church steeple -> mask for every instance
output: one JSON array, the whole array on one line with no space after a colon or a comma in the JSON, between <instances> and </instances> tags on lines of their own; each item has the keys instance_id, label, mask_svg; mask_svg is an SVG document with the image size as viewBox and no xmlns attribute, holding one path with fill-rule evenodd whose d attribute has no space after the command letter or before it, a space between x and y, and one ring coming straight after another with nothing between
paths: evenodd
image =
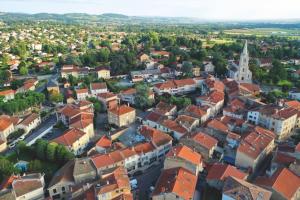
<instances>
[{"instance_id":1,"label":"church steeple","mask_svg":"<svg viewBox=\"0 0 300 200\"><path fill-rule=\"evenodd\" d=\"M248 55L247 41L246 39L245 44L243 49L243 53L241 54Z\"/></svg>"}]
</instances>

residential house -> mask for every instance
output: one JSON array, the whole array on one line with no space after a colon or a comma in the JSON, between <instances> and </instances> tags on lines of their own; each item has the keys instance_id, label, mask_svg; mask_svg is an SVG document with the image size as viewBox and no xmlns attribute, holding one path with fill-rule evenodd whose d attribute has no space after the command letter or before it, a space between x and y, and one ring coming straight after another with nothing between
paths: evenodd
<instances>
[{"instance_id":1,"label":"residential house","mask_svg":"<svg viewBox=\"0 0 300 200\"><path fill-rule=\"evenodd\" d=\"M180 138L180 143L189 147L192 149L193 149L200 154L201 154L204 159L207 160L212 157L213 154L217 146L218 141L214 138L204 133L200 132L190 136L190 135L181 139Z\"/></svg>"},{"instance_id":2,"label":"residential house","mask_svg":"<svg viewBox=\"0 0 300 200\"><path fill-rule=\"evenodd\" d=\"M107 149L110 149L112 146L112 140L105 135L101 137L98 141L95 146L95 150L99 153L106 153Z\"/></svg>"},{"instance_id":3,"label":"residential house","mask_svg":"<svg viewBox=\"0 0 300 200\"><path fill-rule=\"evenodd\" d=\"M247 178L247 174L239 170L235 167L231 165L227 164L218 163L214 163L213 165L208 168L208 173L206 177L207 182L210 186L215 188L218 189L222 189L227 178L231 176L232 177L245 180Z\"/></svg>"},{"instance_id":4,"label":"residential house","mask_svg":"<svg viewBox=\"0 0 300 200\"><path fill-rule=\"evenodd\" d=\"M196 82L192 79L183 79L179 80L171 80L161 83L155 84L153 89L156 94L160 95L164 93L168 93L173 95L178 94L184 94L188 93L193 92L196 90L197 86Z\"/></svg>"},{"instance_id":5,"label":"residential house","mask_svg":"<svg viewBox=\"0 0 300 200\"><path fill-rule=\"evenodd\" d=\"M227 200L229 199L234 200L238 200L242 198L246 199L265 200L270 200L271 198L272 192L269 191L263 188L256 185L250 183L244 180L229 176L226 180L223 187L222 192L222 200Z\"/></svg>"},{"instance_id":6,"label":"residential house","mask_svg":"<svg viewBox=\"0 0 300 200\"><path fill-rule=\"evenodd\" d=\"M195 118L199 119L199 124L202 124L206 122L209 118L211 114L211 108L208 106L203 106L189 105L180 112L182 114L184 114L192 117Z\"/></svg>"},{"instance_id":7,"label":"residential house","mask_svg":"<svg viewBox=\"0 0 300 200\"><path fill-rule=\"evenodd\" d=\"M225 86L223 82L214 78L213 76L209 76L203 83L201 88L201 95L204 95L215 90L216 90L220 92L224 92L225 88Z\"/></svg>"},{"instance_id":8,"label":"residential house","mask_svg":"<svg viewBox=\"0 0 300 200\"><path fill-rule=\"evenodd\" d=\"M156 129L152 128L148 126L140 126L138 130L139 133L145 137L148 142L152 142L150 143L156 148L158 160L160 160L161 161L167 153L168 153L172 146L172 142L173 138L169 135Z\"/></svg>"},{"instance_id":9,"label":"residential house","mask_svg":"<svg viewBox=\"0 0 300 200\"><path fill-rule=\"evenodd\" d=\"M119 199L123 199L123 195L127 195L132 196L131 191L131 188L130 181L127 174L126 169L122 168L124 167L119 167L109 174L104 176L96 186L95 189L95 193L98 200L108 200ZM133 199L132 197L130 198Z\"/></svg>"},{"instance_id":10,"label":"residential house","mask_svg":"<svg viewBox=\"0 0 300 200\"><path fill-rule=\"evenodd\" d=\"M198 153L188 147L183 145L179 145L172 148L167 155L165 160L164 163L164 169L169 169L174 168L181 167L187 170L188 170L197 176L199 172L203 171L203 165L202 156Z\"/></svg>"},{"instance_id":11,"label":"residential house","mask_svg":"<svg viewBox=\"0 0 300 200\"><path fill-rule=\"evenodd\" d=\"M167 169L163 170L155 186L155 188L152 194L152 200L171 199L179 199L188 200L193 199L196 190L197 176L192 173L189 171L183 168L170 168L172 169Z\"/></svg>"},{"instance_id":12,"label":"residential house","mask_svg":"<svg viewBox=\"0 0 300 200\"><path fill-rule=\"evenodd\" d=\"M89 143L91 139L89 134L82 131L76 128L73 128L66 130L62 135L52 140L52 142L54 142L58 144L64 145L68 150L72 152L76 155L78 155L82 154Z\"/></svg>"},{"instance_id":13,"label":"residential house","mask_svg":"<svg viewBox=\"0 0 300 200\"><path fill-rule=\"evenodd\" d=\"M191 132L193 130L197 127L199 126L199 119L192 117L188 115L179 115L175 120L178 124L182 126L186 129Z\"/></svg>"},{"instance_id":14,"label":"residential house","mask_svg":"<svg viewBox=\"0 0 300 200\"><path fill-rule=\"evenodd\" d=\"M137 92L135 88L131 88L124 90L119 93L119 97L122 101L130 104L133 105L135 104L135 98L137 94ZM154 101L154 94L151 90L148 95L148 99L151 101Z\"/></svg>"},{"instance_id":15,"label":"residential house","mask_svg":"<svg viewBox=\"0 0 300 200\"><path fill-rule=\"evenodd\" d=\"M198 105L205 106L207 106L211 108L210 115L210 117L214 116L220 112L224 105L224 98L225 94L216 90L213 91L204 96L197 97L196 101Z\"/></svg>"},{"instance_id":16,"label":"residential house","mask_svg":"<svg viewBox=\"0 0 300 200\"><path fill-rule=\"evenodd\" d=\"M158 113L162 115L170 117L173 116L177 113L177 106L172 104L170 104L160 101L156 106L154 110L154 112Z\"/></svg>"},{"instance_id":17,"label":"residential house","mask_svg":"<svg viewBox=\"0 0 300 200\"><path fill-rule=\"evenodd\" d=\"M276 105L268 105L260 107L250 110L247 115L247 120L251 123L253 124L262 126L270 130L275 132L279 139L281 140L288 137L294 129L296 125L298 117L298 111L292 107L288 108L284 108Z\"/></svg>"},{"instance_id":18,"label":"residential house","mask_svg":"<svg viewBox=\"0 0 300 200\"><path fill-rule=\"evenodd\" d=\"M109 110L117 107L118 105L119 100L116 94L115 94L111 92L106 92L108 93L101 93L97 95L98 100L101 101L104 106L106 110Z\"/></svg>"},{"instance_id":19,"label":"residential house","mask_svg":"<svg viewBox=\"0 0 300 200\"><path fill-rule=\"evenodd\" d=\"M241 141L237 149L236 156L235 165L241 168L248 169L255 171L257 167L272 150L273 150L274 146L275 135L273 132L257 126Z\"/></svg>"},{"instance_id":20,"label":"residential house","mask_svg":"<svg viewBox=\"0 0 300 200\"><path fill-rule=\"evenodd\" d=\"M204 64L204 71L210 74L213 74L215 69L215 66L211 63L213 62L207 61L209 62L206 61L202 64Z\"/></svg>"},{"instance_id":21,"label":"residential house","mask_svg":"<svg viewBox=\"0 0 300 200\"><path fill-rule=\"evenodd\" d=\"M2 141L6 141L6 139L11 133L15 131L15 127L13 121L11 117L6 115L1 115L0 118L0 138Z\"/></svg>"},{"instance_id":22,"label":"residential house","mask_svg":"<svg viewBox=\"0 0 300 200\"><path fill-rule=\"evenodd\" d=\"M44 175L43 175L39 173L37 174L29 174L22 176L18 176L17 178L13 180L12 185L12 190L14 191L15 197L16 200L20 200L43 199L45 198L44 191L45 182L44 181Z\"/></svg>"},{"instance_id":23,"label":"residential house","mask_svg":"<svg viewBox=\"0 0 300 200\"><path fill-rule=\"evenodd\" d=\"M272 191L272 195L271 199L278 200L295 200L300 199L300 177L295 174L288 169L286 168L281 168L283 169L279 169L270 177L259 177L255 180L255 184L256 184L265 188L271 191Z\"/></svg>"},{"instance_id":24,"label":"residential house","mask_svg":"<svg viewBox=\"0 0 300 200\"><path fill-rule=\"evenodd\" d=\"M6 90L0 91L0 96L4 97L3 98L3 101L6 102L15 98L15 91L11 89Z\"/></svg>"},{"instance_id":25,"label":"residential house","mask_svg":"<svg viewBox=\"0 0 300 200\"><path fill-rule=\"evenodd\" d=\"M121 106L108 110L108 122L117 126L120 127L128 125L134 122L136 118L136 113L135 109L125 105L121 105Z\"/></svg>"},{"instance_id":26,"label":"residential house","mask_svg":"<svg viewBox=\"0 0 300 200\"><path fill-rule=\"evenodd\" d=\"M97 76L100 80L100 78L105 79L110 79L111 75L110 77L110 70L106 67L97 67L95 70L97 74Z\"/></svg>"},{"instance_id":27,"label":"residential house","mask_svg":"<svg viewBox=\"0 0 300 200\"><path fill-rule=\"evenodd\" d=\"M107 86L105 82L101 83L91 83L90 86L91 95L95 97L99 94L103 93L107 93L108 91Z\"/></svg>"},{"instance_id":28,"label":"residential house","mask_svg":"<svg viewBox=\"0 0 300 200\"><path fill-rule=\"evenodd\" d=\"M39 114L33 113L29 115L22 121L16 126L19 129L23 129L25 133L26 134L33 130L34 129L41 124L41 118Z\"/></svg>"},{"instance_id":29,"label":"residential house","mask_svg":"<svg viewBox=\"0 0 300 200\"><path fill-rule=\"evenodd\" d=\"M87 88L82 88L84 89L77 89L75 90L76 94L77 100L87 100L85 99L89 97L89 92Z\"/></svg>"}]
</instances>

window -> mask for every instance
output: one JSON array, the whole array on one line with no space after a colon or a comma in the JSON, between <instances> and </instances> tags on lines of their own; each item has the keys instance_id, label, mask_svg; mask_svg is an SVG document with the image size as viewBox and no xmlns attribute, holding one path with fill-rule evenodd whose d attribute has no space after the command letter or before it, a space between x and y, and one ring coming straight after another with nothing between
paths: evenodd
<instances>
[{"instance_id":1,"label":"window","mask_svg":"<svg viewBox=\"0 0 300 200\"><path fill-rule=\"evenodd\" d=\"M62 191L65 191L65 187L62 187Z\"/></svg>"},{"instance_id":2,"label":"window","mask_svg":"<svg viewBox=\"0 0 300 200\"><path fill-rule=\"evenodd\" d=\"M53 189L53 193L56 193L58 191L55 189Z\"/></svg>"}]
</instances>

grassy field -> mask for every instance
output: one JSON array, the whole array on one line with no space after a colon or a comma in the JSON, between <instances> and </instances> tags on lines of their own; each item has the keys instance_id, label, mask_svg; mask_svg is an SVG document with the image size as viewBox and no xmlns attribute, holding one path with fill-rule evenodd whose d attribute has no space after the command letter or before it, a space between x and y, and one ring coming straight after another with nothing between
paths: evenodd
<instances>
[{"instance_id":1,"label":"grassy field","mask_svg":"<svg viewBox=\"0 0 300 200\"><path fill-rule=\"evenodd\" d=\"M234 40L225 38L226 39L214 38L212 39L203 39L201 40L203 44L204 49L206 47L211 47L216 44L229 44L234 42Z\"/></svg>"},{"instance_id":2,"label":"grassy field","mask_svg":"<svg viewBox=\"0 0 300 200\"><path fill-rule=\"evenodd\" d=\"M287 37L291 37L300 38L300 29L283 29L277 28L279 29L273 28L254 28L252 29L235 29L225 30L224 33L231 35L248 35L265 36L269 36L273 35Z\"/></svg>"}]
</instances>

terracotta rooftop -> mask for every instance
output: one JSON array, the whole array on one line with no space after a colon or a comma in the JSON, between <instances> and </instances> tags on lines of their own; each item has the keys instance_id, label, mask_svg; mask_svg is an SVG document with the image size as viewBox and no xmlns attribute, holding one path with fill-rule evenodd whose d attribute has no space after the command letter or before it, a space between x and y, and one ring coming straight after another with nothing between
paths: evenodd
<instances>
[{"instance_id":1,"label":"terracotta rooftop","mask_svg":"<svg viewBox=\"0 0 300 200\"><path fill-rule=\"evenodd\" d=\"M173 138L167 134L160 131L156 129L152 128L148 126L142 125L139 130L140 134L141 134L145 137L149 139L154 145L158 147L166 144L173 140Z\"/></svg>"},{"instance_id":2,"label":"terracotta rooftop","mask_svg":"<svg viewBox=\"0 0 300 200\"><path fill-rule=\"evenodd\" d=\"M73 144L74 143L86 134L86 133L78 129L74 128L73 128L65 131L62 135L58 137L53 140L52 141L56 143L61 144L65 146L72 146Z\"/></svg>"},{"instance_id":3,"label":"terracotta rooftop","mask_svg":"<svg viewBox=\"0 0 300 200\"><path fill-rule=\"evenodd\" d=\"M269 136L269 131L266 130L260 127L256 129L259 131L254 131L250 133L241 141L237 151L242 153L254 159L256 159L267 147L274 139L275 138L270 135Z\"/></svg>"},{"instance_id":4,"label":"terracotta rooftop","mask_svg":"<svg viewBox=\"0 0 300 200\"><path fill-rule=\"evenodd\" d=\"M184 111L185 111L186 114L191 115L195 117L200 118L205 115L207 114L206 110L202 109L202 108L195 105L190 105L186 107Z\"/></svg>"},{"instance_id":5,"label":"terracotta rooftop","mask_svg":"<svg viewBox=\"0 0 300 200\"><path fill-rule=\"evenodd\" d=\"M182 126L175 121L168 119L164 120L161 124L162 125L169 129L173 131L175 131L183 135L184 135L188 132L187 129Z\"/></svg>"},{"instance_id":6,"label":"terracotta rooftop","mask_svg":"<svg viewBox=\"0 0 300 200\"><path fill-rule=\"evenodd\" d=\"M266 200L270 200L272 193L272 192L243 180L233 177L229 176L226 180L224 184L223 190L223 194L232 198L233 199L241 199Z\"/></svg>"},{"instance_id":7,"label":"terracotta rooftop","mask_svg":"<svg viewBox=\"0 0 300 200\"><path fill-rule=\"evenodd\" d=\"M10 89L6 90L0 91L0 96L4 96L13 94L16 92L14 90Z\"/></svg>"},{"instance_id":8,"label":"terracotta rooftop","mask_svg":"<svg viewBox=\"0 0 300 200\"><path fill-rule=\"evenodd\" d=\"M107 88L107 86L105 82L103 83L91 83L91 90L108 89Z\"/></svg>"},{"instance_id":9,"label":"terracotta rooftop","mask_svg":"<svg viewBox=\"0 0 300 200\"><path fill-rule=\"evenodd\" d=\"M96 144L96 146L98 146L104 148L110 148L112 145L112 141L105 135L101 137Z\"/></svg>"},{"instance_id":10,"label":"terracotta rooftop","mask_svg":"<svg viewBox=\"0 0 300 200\"><path fill-rule=\"evenodd\" d=\"M283 169L278 169L270 178L264 177L258 177L255 182L257 184L264 187L271 188L281 194L284 198L288 199L292 199L297 191L300 187L300 178L295 174L288 169L286 168L281 168Z\"/></svg>"},{"instance_id":11,"label":"terracotta rooftop","mask_svg":"<svg viewBox=\"0 0 300 200\"><path fill-rule=\"evenodd\" d=\"M40 117L38 114L34 113L31 114L24 119L21 123L22 124L26 126L28 126L34 121Z\"/></svg>"},{"instance_id":12,"label":"terracotta rooftop","mask_svg":"<svg viewBox=\"0 0 300 200\"><path fill-rule=\"evenodd\" d=\"M159 195L165 193L172 193L176 195L185 200L188 200L193 199L194 194L197 181L197 177L187 170L183 168L173 168L169 169L163 170L156 184L155 189L153 193L153 196Z\"/></svg>"},{"instance_id":13,"label":"terracotta rooftop","mask_svg":"<svg viewBox=\"0 0 300 200\"><path fill-rule=\"evenodd\" d=\"M135 109L129 106L125 105L121 105L121 106L111 109L108 111L114 114L119 116L125 114L135 111Z\"/></svg>"},{"instance_id":14,"label":"terracotta rooftop","mask_svg":"<svg viewBox=\"0 0 300 200\"><path fill-rule=\"evenodd\" d=\"M183 145L179 145L179 146L174 147L168 152L167 157L178 157L196 165L200 165L202 162L202 156L198 153L194 151L188 147Z\"/></svg>"},{"instance_id":15,"label":"terracotta rooftop","mask_svg":"<svg viewBox=\"0 0 300 200\"><path fill-rule=\"evenodd\" d=\"M228 130L227 124L226 126L223 122L220 122L222 121L216 119L213 119L207 123L207 127L214 129L219 130L223 132L227 132Z\"/></svg>"},{"instance_id":16,"label":"terracotta rooftop","mask_svg":"<svg viewBox=\"0 0 300 200\"><path fill-rule=\"evenodd\" d=\"M195 134L192 137L193 140L198 143L202 146L210 150L211 149L215 146L217 145L218 141L217 139L216 141L216 139L212 137L207 134L200 132Z\"/></svg>"},{"instance_id":17,"label":"terracotta rooftop","mask_svg":"<svg viewBox=\"0 0 300 200\"><path fill-rule=\"evenodd\" d=\"M8 115L1 115L0 118L0 131L5 131L8 127L12 125L13 123Z\"/></svg>"},{"instance_id":18,"label":"terracotta rooftop","mask_svg":"<svg viewBox=\"0 0 300 200\"><path fill-rule=\"evenodd\" d=\"M244 173L233 166L228 164L216 163L214 163L208 170L208 174L206 178L208 180L216 180L225 181L227 177L231 176L240 179L245 179L247 176L248 175Z\"/></svg>"},{"instance_id":19,"label":"terracotta rooftop","mask_svg":"<svg viewBox=\"0 0 300 200\"><path fill-rule=\"evenodd\" d=\"M86 88L82 88L84 89L78 89L74 90L76 91L76 94L81 94L88 93L88 89Z\"/></svg>"}]
</instances>

